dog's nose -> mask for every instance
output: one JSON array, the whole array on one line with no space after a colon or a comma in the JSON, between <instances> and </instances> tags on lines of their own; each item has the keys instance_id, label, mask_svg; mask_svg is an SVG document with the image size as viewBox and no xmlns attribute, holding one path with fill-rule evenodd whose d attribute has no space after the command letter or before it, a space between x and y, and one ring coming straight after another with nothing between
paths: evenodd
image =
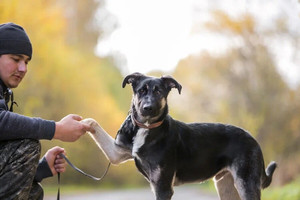
<instances>
[{"instance_id":1,"label":"dog's nose","mask_svg":"<svg viewBox=\"0 0 300 200\"><path fill-rule=\"evenodd\" d=\"M149 104L147 104L143 106L143 109L146 111L152 111L152 106Z\"/></svg>"}]
</instances>

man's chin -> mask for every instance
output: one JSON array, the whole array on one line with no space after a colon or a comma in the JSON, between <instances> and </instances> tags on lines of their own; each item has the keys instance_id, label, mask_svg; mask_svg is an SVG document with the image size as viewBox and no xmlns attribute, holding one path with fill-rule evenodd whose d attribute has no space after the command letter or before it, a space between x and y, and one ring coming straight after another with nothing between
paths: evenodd
<instances>
[{"instance_id":1,"label":"man's chin","mask_svg":"<svg viewBox=\"0 0 300 200\"><path fill-rule=\"evenodd\" d=\"M8 84L8 87L11 88L17 88L20 82L20 81L16 82L13 82Z\"/></svg>"}]
</instances>

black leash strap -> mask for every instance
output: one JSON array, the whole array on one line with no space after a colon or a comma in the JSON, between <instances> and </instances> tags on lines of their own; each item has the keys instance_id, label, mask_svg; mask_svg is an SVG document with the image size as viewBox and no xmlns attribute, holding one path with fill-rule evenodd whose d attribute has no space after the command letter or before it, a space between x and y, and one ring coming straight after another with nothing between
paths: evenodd
<instances>
[{"instance_id":1,"label":"black leash strap","mask_svg":"<svg viewBox=\"0 0 300 200\"><path fill-rule=\"evenodd\" d=\"M59 171L57 175L58 177L58 189L57 196L57 200L60 200L60 175Z\"/></svg>"},{"instance_id":2,"label":"black leash strap","mask_svg":"<svg viewBox=\"0 0 300 200\"><path fill-rule=\"evenodd\" d=\"M109 163L103 175L99 178L93 176L89 174L88 174L75 166L76 165L73 165L65 155L61 153L60 156L64 158L71 167L82 174L94 180L99 181L104 178L104 177L107 173L109 169L111 163Z\"/></svg>"},{"instance_id":3,"label":"black leash strap","mask_svg":"<svg viewBox=\"0 0 300 200\"><path fill-rule=\"evenodd\" d=\"M101 177L99 178L93 176L89 174L88 174L75 166L76 165L73 165L70 161L65 155L61 153L60 155L59 153L60 156L64 158L71 167L80 173L96 181L99 181L103 179L106 175L110 167L111 164L110 161L105 171ZM57 200L60 200L60 173L58 173L58 187Z\"/></svg>"}]
</instances>

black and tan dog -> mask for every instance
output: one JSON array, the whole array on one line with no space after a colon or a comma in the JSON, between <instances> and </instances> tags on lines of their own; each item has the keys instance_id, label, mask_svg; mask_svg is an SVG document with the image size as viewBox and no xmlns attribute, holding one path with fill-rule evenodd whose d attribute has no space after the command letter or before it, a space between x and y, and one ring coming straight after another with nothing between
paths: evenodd
<instances>
[{"instance_id":1,"label":"black and tan dog","mask_svg":"<svg viewBox=\"0 0 300 200\"><path fill-rule=\"evenodd\" d=\"M91 119L86 119L82 122L90 124L94 127L95 131L91 135L110 161L114 164L118 164L133 158L138 169L150 183L157 200L170 200L173 194L173 186L193 182L201 182L213 177L220 199L225 200L259 200L261 195L261 188L267 187L271 182L273 173L276 167L276 162L271 162L265 171L265 167L262 152L256 140L248 133L240 128L229 125L214 123L194 123L188 124L173 119L168 113L167 96L172 88L176 88L180 94L182 86L170 76L164 76L160 78L151 77L138 73L133 73L125 78L123 82L123 88L127 84L131 84L134 92L130 113L122 125L115 139L105 132L95 120Z\"/></svg>"}]
</instances>

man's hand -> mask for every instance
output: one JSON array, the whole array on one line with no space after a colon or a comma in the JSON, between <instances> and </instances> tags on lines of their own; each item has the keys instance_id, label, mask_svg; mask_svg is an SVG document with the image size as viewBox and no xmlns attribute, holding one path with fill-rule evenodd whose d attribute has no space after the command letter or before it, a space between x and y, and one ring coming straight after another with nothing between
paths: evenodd
<instances>
[{"instance_id":1,"label":"man's hand","mask_svg":"<svg viewBox=\"0 0 300 200\"><path fill-rule=\"evenodd\" d=\"M55 133L53 138L56 139L58 139L65 142L73 142L80 138L80 137L88 131L92 131L93 130L90 125L83 123L79 122L83 119L79 115L71 114L65 117L58 122L56 122L56 128Z\"/></svg>"},{"instance_id":2,"label":"man's hand","mask_svg":"<svg viewBox=\"0 0 300 200\"><path fill-rule=\"evenodd\" d=\"M65 172L66 168L66 163L64 159L60 156L58 155L61 153L66 154L65 150L62 148L57 146L50 149L46 152L45 157L47 161L48 165L51 170L52 174L55 175L59 172L60 173Z\"/></svg>"}]
</instances>

